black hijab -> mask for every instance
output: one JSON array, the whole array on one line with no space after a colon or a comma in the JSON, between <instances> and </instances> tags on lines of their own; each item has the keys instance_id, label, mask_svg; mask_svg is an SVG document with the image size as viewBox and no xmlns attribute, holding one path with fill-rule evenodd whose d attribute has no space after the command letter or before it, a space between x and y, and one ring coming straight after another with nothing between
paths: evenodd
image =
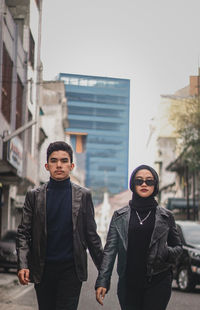
<instances>
[{"instance_id":1,"label":"black hijab","mask_svg":"<svg viewBox=\"0 0 200 310\"><path fill-rule=\"evenodd\" d=\"M154 197L158 194L159 188L159 178L157 172L151 167L147 165L141 165L136 168L133 171L130 178L130 188L133 193L132 196L132 200L129 202L131 207L136 208L136 209L139 208L144 207L142 208L154 207L158 205L158 204ZM141 197L136 193L135 186L135 178L136 174L139 170L143 170L144 169L149 170L152 174L154 178L155 182L154 191L149 197L143 198L145 197Z\"/></svg>"}]
</instances>

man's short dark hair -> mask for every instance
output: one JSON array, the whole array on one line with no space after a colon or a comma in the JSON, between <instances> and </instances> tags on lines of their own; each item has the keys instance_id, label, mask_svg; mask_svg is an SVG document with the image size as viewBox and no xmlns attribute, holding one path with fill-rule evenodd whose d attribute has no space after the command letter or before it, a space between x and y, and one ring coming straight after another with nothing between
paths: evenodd
<instances>
[{"instance_id":1,"label":"man's short dark hair","mask_svg":"<svg viewBox=\"0 0 200 310\"><path fill-rule=\"evenodd\" d=\"M73 151L71 146L65 142L63 141L55 141L57 142L50 143L47 149L47 163L49 158L49 157L54 151L58 151L61 150L67 152L69 154L71 163L73 162Z\"/></svg>"}]
</instances>

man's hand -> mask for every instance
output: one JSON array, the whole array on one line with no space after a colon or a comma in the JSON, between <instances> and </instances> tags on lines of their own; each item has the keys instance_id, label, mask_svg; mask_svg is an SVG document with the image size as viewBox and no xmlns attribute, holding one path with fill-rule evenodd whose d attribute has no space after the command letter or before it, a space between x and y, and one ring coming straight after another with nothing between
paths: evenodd
<instances>
[{"instance_id":1,"label":"man's hand","mask_svg":"<svg viewBox=\"0 0 200 310\"><path fill-rule=\"evenodd\" d=\"M103 300L105 296L107 289L103 287L98 287L96 290L96 299L100 305L101 304L103 307Z\"/></svg>"},{"instance_id":2,"label":"man's hand","mask_svg":"<svg viewBox=\"0 0 200 310\"><path fill-rule=\"evenodd\" d=\"M18 271L18 275L19 281L22 285L28 285L28 284L30 281L29 276L30 272L29 269L22 269Z\"/></svg>"}]
</instances>

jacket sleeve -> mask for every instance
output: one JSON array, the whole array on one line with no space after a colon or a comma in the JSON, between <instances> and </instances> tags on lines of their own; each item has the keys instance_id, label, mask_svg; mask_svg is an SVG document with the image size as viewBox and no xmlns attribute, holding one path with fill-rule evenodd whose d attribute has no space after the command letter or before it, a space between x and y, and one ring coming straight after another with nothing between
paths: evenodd
<instances>
[{"instance_id":1,"label":"jacket sleeve","mask_svg":"<svg viewBox=\"0 0 200 310\"><path fill-rule=\"evenodd\" d=\"M114 214L111 221L109 229L105 246L103 254L103 259L101 267L96 281L95 288L96 289L99 287L103 287L107 289L107 293L110 287L110 282L114 264L118 250L118 234L116 228L114 224L115 214Z\"/></svg>"},{"instance_id":2,"label":"jacket sleeve","mask_svg":"<svg viewBox=\"0 0 200 310\"><path fill-rule=\"evenodd\" d=\"M168 256L167 261L172 264L176 262L176 260L178 257L182 252L182 245L180 237L177 231L175 221L173 216L171 213L170 218L170 228L169 230L167 243L168 245Z\"/></svg>"},{"instance_id":3,"label":"jacket sleeve","mask_svg":"<svg viewBox=\"0 0 200 310\"><path fill-rule=\"evenodd\" d=\"M94 216L94 208L92 200L91 193L87 191L86 196L86 218L85 216L86 224L86 238L88 249L93 261L97 268L99 270L102 260L103 250L101 240L97 232L97 227Z\"/></svg>"},{"instance_id":4,"label":"jacket sleeve","mask_svg":"<svg viewBox=\"0 0 200 310\"><path fill-rule=\"evenodd\" d=\"M24 269L28 269L28 258L30 254L31 235L32 227L32 214L33 206L31 196L34 195L30 192L29 191L26 195L25 202L23 208L22 217L21 222L18 227L16 242L16 246L18 259L18 270Z\"/></svg>"}]
</instances>

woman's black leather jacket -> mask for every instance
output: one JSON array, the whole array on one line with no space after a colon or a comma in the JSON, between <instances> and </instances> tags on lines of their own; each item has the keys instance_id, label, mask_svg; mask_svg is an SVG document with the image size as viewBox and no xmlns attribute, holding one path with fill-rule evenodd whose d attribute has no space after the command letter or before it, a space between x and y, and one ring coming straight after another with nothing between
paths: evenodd
<instances>
[{"instance_id":1,"label":"woman's black leather jacket","mask_svg":"<svg viewBox=\"0 0 200 310\"><path fill-rule=\"evenodd\" d=\"M172 213L168 210L159 206L157 206L155 217L155 224L150 243L148 252L147 265L147 276L151 277L152 276L160 273L170 268L173 263L175 263L176 259L182 252L182 247L180 238L176 229L176 225ZM116 256L118 255L117 271L119 276L119 281L125 276L128 240L128 230L130 215L130 207L127 206L119 210L115 211L111 221L103 256L103 260L96 283L95 287L104 287L108 290L110 286L110 280Z\"/></svg>"}]
</instances>

